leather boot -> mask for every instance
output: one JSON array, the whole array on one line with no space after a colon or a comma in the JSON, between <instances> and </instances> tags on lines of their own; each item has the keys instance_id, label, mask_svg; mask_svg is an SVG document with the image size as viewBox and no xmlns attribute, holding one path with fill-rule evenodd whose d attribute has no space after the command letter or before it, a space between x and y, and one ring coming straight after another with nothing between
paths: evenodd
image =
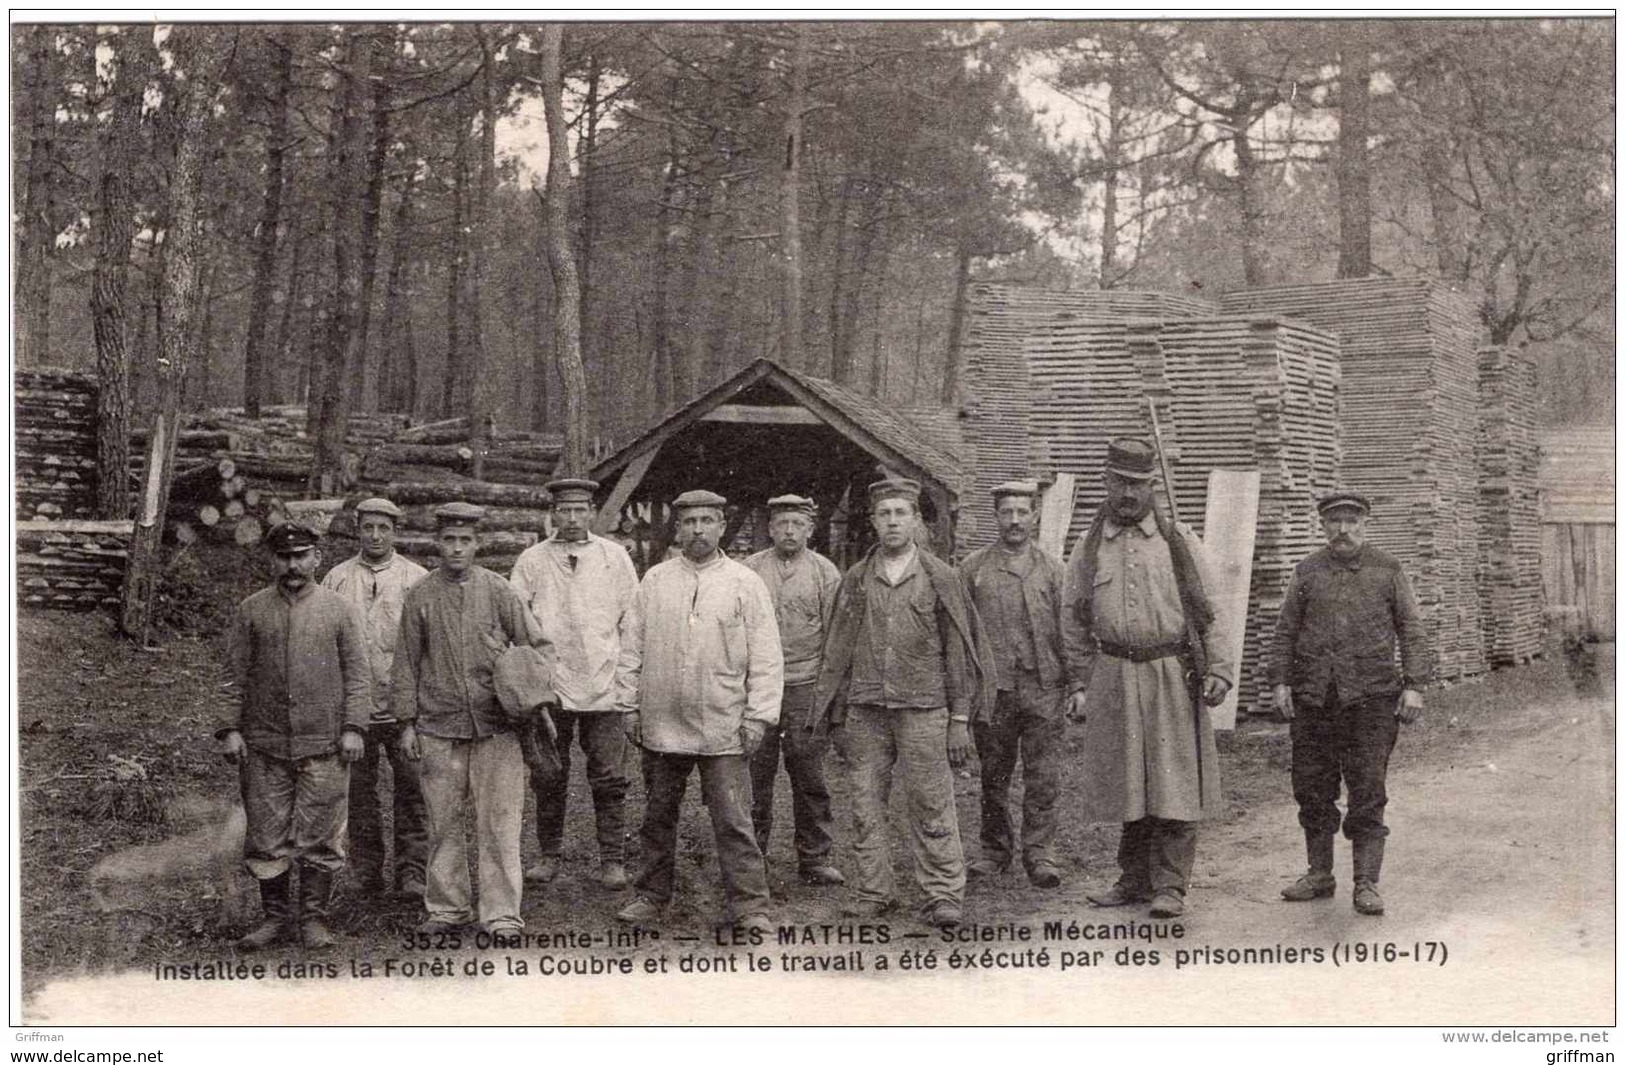
<instances>
[{"instance_id":1,"label":"leather boot","mask_svg":"<svg viewBox=\"0 0 1625 1065\"><path fill-rule=\"evenodd\" d=\"M1335 837L1331 834L1305 834L1309 870L1293 884L1281 891L1284 900L1297 902L1329 897L1335 894L1336 883L1333 873Z\"/></svg>"},{"instance_id":2,"label":"leather boot","mask_svg":"<svg viewBox=\"0 0 1625 1065\"><path fill-rule=\"evenodd\" d=\"M1384 913L1384 904L1376 886L1379 879L1385 848L1385 837L1375 837L1354 841L1353 854L1355 885L1353 904L1355 910L1362 915L1380 915Z\"/></svg>"},{"instance_id":3,"label":"leather boot","mask_svg":"<svg viewBox=\"0 0 1625 1065\"><path fill-rule=\"evenodd\" d=\"M238 949L245 951L261 950L278 942L287 936L290 930L291 904L290 890L291 871L285 871L276 877L257 881L263 912L262 923L236 941Z\"/></svg>"},{"instance_id":4,"label":"leather boot","mask_svg":"<svg viewBox=\"0 0 1625 1065\"><path fill-rule=\"evenodd\" d=\"M301 901L300 932L302 944L308 949L324 949L330 947L336 942L336 938L326 925L332 899L334 878L331 871L306 865L300 869L301 883Z\"/></svg>"}]
</instances>

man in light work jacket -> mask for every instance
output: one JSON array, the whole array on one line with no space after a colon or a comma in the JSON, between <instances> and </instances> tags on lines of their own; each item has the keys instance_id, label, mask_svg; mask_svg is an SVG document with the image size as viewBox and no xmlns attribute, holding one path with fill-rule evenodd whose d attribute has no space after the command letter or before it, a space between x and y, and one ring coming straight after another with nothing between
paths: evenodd
<instances>
[{"instance_id":1,"label":"man in light work jacket","mask_svg":"<svg viewBox=\"0 0 1625 1065\"><path fill-rule=\"evenodd\" d=\"M1369 504L1359 492L1337 491L1317 504L1329 545L1297 565L1277 624L1269 666L1276 712L1291 723L1293 788L1308 851L1309 871L1281 893L1289 901L1305 901L1334 895L1333 854L1338 825L1353 843L1354 909L1364 915L1382 915L1385 907L1377 888L1389 829L1384 822L1387 765L1401 723L1412 723L1421 713L1429 659L1424 629L1410 584L1397 559L1364 541ZM1347 813L1340 818L1336 804L1341 784L1347 786ZM1402 665L1395 667L1396 646Z\"/></svg>"},{"instance_id":2,"label":"man in light work jacket","mask_svg":"<svg viewBox=\"0 0 1625 1065\"><path fill-rule=\"evenodd\" d=\"M1087 821L1120 821L1119 878L1113 887L1087 896L1098 907L1150 902L1152 917L1171 918L1183 915L1200 820L1221 812L1219 765L1208 708L1220 704L1234 681L1236 664L1222 655L1226 643L1211 604L1201 543L1187 526L1166 521L1153 505L1154 451L1146 441L1130 438L1109 443L1105 473L1108 501L1072 554L1067 570L1063 621L1071 689L1069 715L1083 721L1082 814ZM1199 679L1193 664L1205 662Z\"/></svg>"},{"instance_id":3,"label":"man in light work jacket","mask_svg":"<svg viewBox=\"0 0 1625 1065\"><path fill-rule=\"evenodd\" d=\"M960 924L966 875L954 801L952 769L972 754L970 722L991 716L995 699L992 654L971 600L955 570L915 544L920 485L899 477L870 485L871 520L879 538L878 546L843 576L814 698L814 727L830 722L845 727L852 775L857 898L843 910L847 916L872 919L896 906L895 886L889 853L887 808L894 765L899 765L910 812L908 829L916 879L925 896L921 914L928 923L945 928Z\"/></svg>"},{"instance_id":4,"label":"man in light work jacket","mask_svg":"<svg viewBox=\"0 0 1625 1065\"><path fill-rule=\"evenodd\" d=\"M510 934L522 928L520 840L526 773L520 742L495 693L494 666L506 647L532 643L528 611L506 579L474 563L483 508L459 501L436 508L441 565L407 593L392 674L392 709L404 725L399 742L409 758L420 760L430 837L423 933L452 931L475 921L464 821L466 808L472 806L479 875L478 919L487 932Z\"/></svg>"},{"instance_id":5,"label":"man in light work jacket","mask_svg":"<svg viewBox=\"0 0 1625 1065\"><path fill-rule=\"evenodd\" d=\"M374 708L363 756L351 767L349 836L351 844L350 861L364 894L375 895L383 891L384 846L379 788L379 766L386 758L390 765L394 847L394 880L398 894L420 900L424 893L427 844L426 818L417 764L405 757L396 743L399 725L390 709L391 672L405 594L428 571L394 550L395 529L404 514L391 500L375 497L356 504L355 511L361 545L359 553L335 566L324 577L321 585L342 595L362 612Z\"/></svg>"},{"instance_id":6,"label":"man in light work jacket","mask_svg":"<svg viewBox=\"0 0 1625 1065\"><path fill-rule=\"evenodd\" d=\"M981 765L981 856L966 867L970 878L995 876L1009 867L1015 850L1008 795L1018 756L1022 762L1024 779L1021 839L1023 865L1032 884L1044 888L1058 888L1062 879L1050 846L1055 827L1054 807L1059 787L1059 759L1067 688L1061 633L1063 567L1031 541L1038 485L1030 480L999 484L992 491L1000 541L969 554L959 568L993 648L993 671L997 679L997 703L991 720L975 723L975 739Z\"/></svg>"},{"instance_id":7,"label":"man in light work jacket","mask_svg":"<svg viewBox=\"0 0 1625 1065\"><path fill-rule=\"evenodd\" d=\"M675 889L677 831L682 797L691 773L699 771L703 799L710 814L731 922L739 929L765 932L773 927L765 913L770 901L765 864L751 824L749 760L780 716L783 660L771 597L757 574L718 551L726 525L723 496L707 491L689 491L674 500L680 555L651 568L637 590L624 622L615 697L629 735L641 747L647 806L641 831L642 867L635 884L639 896L616 915L623 922L642 924L658 922Z\"/></svg>"},{"instance_id":8,"label":"man in light work jacket","mask_svg":"<svg viewBox=\"0 0 1625 1065\"><path fill-rule=\"evenodd\" d=\"M761 577L773 599L785 664L783 704L779 723L770 729L752 761L753 821L758 844L766 855L773 817L773 794L781 756L790 780L794 819L794 840L801 878L810 884L835 885L846 881L831 862L833 813L823 764L828 745L828 731L810 729L813 689L821 662L824 637L833 609L841 574L832 562L806 545L812 532L813 500L795 495L784 495L769 499L771 548L748 557L744 563Z\"/></svg>"},{"instance_id":9,"label":"man in light work jacket","mask_svg":"<svg viewBox=\"0 0 1625 1065\"><path fill-rule=\"evenodd\" d=\"M335 875L344 866L350 764L362 755L366 727L372 711L368 667L360 614L343 597L316 585L313 577L320 560L315 531L295 523L275 525L264 541L274 560L275 583L244 600L238 607L229 643L230 676L221 722L215 733L227 761L241 766L240 782L246 816L244 862L258 884L264 915L261 924L237 941L242 951L263 949L289 936L296 924L305 948L329 948L336 940L326 925ZM291 898L291 873L299 865L300 903Z\"/></svg>"},{"instance_id":10,"label":"man in light work jacket","mask_svg":"<svg viewBox=\"0 0 1625 1065\"><path fill-rule=\"evenodd\" d=\"M609 889L624 889L629 882L624 863L627 742L613 700L614 674L620 650L619 626L638 585L635 569L624 547L590 532L598 483L583 479L559 479L545 485L553 500L554 535L524 550L509 576L555 659L551 684L561 703L554 715L561 774L533 774L532 787L536 797L539 856L525 878L547 883L557 875L563 838L572 741L578 741L586 760L586 772L596 820L600 884Z\"/></svg>"}]
</instances>

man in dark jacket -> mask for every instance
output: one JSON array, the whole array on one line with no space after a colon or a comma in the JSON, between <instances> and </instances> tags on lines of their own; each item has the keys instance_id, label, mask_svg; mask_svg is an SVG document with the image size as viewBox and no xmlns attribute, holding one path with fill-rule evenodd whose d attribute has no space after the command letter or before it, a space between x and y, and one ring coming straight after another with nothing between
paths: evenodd
<instances>
[{"instance_id":1,"label":"man in dark jacket","mask_svg":"<svg viewBox=\"0 0 1625 1065\"><path fill-rule=\"evenodd\" d=\"M1384 823L1386 771L1400 723L1413 723L1421 713L1428 670L1424 631L1411 587L1396 558L1364 542L1369 503L1357 492L1340 491L1321 499L1318 508L1329 545L1297 565L1279 618L1269 665L1276 711L1291 723L1293 788L1308 851L1309 871L1281 893L1288 901L1305 901L1334 895L1333 852L1338 824L1353 844L1354 908L1363 915L1380 915L1385 907L1377 888L1388 830ZM1348 790L1347 812L1341 819L1336 804L1341 782ZM1397 643L1402 666L1394 666Z\"/></svg>"},{"instance_id":2,"label":"man in dark jacket","mask_svg":"<svg viewBox=\"0 0 1625 1065\"><path fill-rule=\"evenodd\" d=\"M1024 778L1021 840L1023 864L1031 883L1043 888L1057 888L1062 880L1049 845L1055 829L1054 807L1059 785L1058 762L1068 684L1061 635L1064 568L1031 541L1037 484L1028 480L999 484L992 491L1000 541L970 554L958 568L994 649L992 668L997 680L997 700L992 719L974 724L975 740L981 763L981 856L966 867L970 878L998 875L1011 865L1014 848L1008 796L1018 756L1022 762Z\"/></svg>"},{"instance_id":3,"label":"man in dark jacket","mask_svg":"<svg viewBox=\"0 0 1625 1065\"><path fill-rule=\"evenodd\" d=\"M909 832L917 880L925 894L924 919L942 928L961 921L965 871L953 795L952 766L961 765L972 752L970 725L991 715L996 696L990 649L973 605L954 569L915 545L920 485L908 479L886 479L870 486L871 521L881 542L842 578L814 696L813 729L826 720L845 726L852 774L857 898L845 915L872 919L895 906L894 884L886 837L892 766L899 763L911 813Z\"/></svg>"},{"instance_id":4,"label":"man in dark jacket","mask_svg":"<svg viewBox=\"0 0 1625 1065\"><path fill-rule=\"evenodd\" d=\"M291 933L297 908L300 937L307 949L331 947L335 939L326 926L335 875L344 867L350 764L362 755L366 727L373 710L361 615L343 597L314 583L320 559L315 531L288 522L273 528L264 540L273 557L276 582L245 600L238 607L228 648L231 676L222 722L215 732L226 760L241 766L241 786L247 821L244 862L258 883L264 914L263 923L237 941L241 950L261 950ZM293 863L298 862L302 904L296 908L289 889Z\"/></svg>"}]
</instances>

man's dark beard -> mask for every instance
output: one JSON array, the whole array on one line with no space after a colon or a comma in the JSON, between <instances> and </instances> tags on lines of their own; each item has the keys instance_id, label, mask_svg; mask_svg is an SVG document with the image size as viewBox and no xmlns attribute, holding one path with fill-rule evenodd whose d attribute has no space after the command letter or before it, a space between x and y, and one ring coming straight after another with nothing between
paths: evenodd
<instances>
[{"instance_id":1,"label":"man's dark beard","mask_svg":"<svg viewBox=\"0 0 1625 1065\"><path fill-rule=\"evenodd\" d=\"M1125 498L1114 505L1113 510L1114 515L1131 523L1140 521L1150 512L1151 500L1141 502Z\"/></svg>"}]
</instances>

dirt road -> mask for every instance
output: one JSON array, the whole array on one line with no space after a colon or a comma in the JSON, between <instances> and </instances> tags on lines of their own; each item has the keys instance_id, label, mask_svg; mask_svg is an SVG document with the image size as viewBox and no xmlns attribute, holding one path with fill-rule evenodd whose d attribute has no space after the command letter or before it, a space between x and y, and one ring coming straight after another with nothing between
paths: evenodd
<instances>
[{"instance_id":1,"label":"dirt road","mask_svg":"<svg viewBox=\"0 0 1625 1065\"><path fill-rule=\"evenodd\" d=\"M864 974L786 974L784 956L847 958L850 945L732 951L713 942L710 922L719 908L704 812L692 801L685 817L680 903L659 943L584 951L538 949L510 952L534 966L526 977L506 976L507 952L427 952L418 961L444 956L458 975L357 978L350 965L404 959L400 933L413 916L354 907L331 976L241 981L157 981L154 961L239 963L225 929L210 926L202 903L155 897L146 903L156 925L87 915L75 928L100 936L102 963L125 969L119 975L48 976L24 1004L32 1023L284 1021L456 1022L685 1020L722 1022L1043 1020L1082 1023L1612 1024L1614 1020L1614 709L1611 699L1578 699L1551 664L1505 673L1431 695L1428 725L1403 736L1390 779L1392 837L1383 885L1390 912L1380 919L1358 917L1350 907L1347 844L1339 845L1337 897L1309 904L1283 904L1276 892L1303 869L1302 843L1287 795L1284 729L1254 729L1231 739L1224 759L1231 812L1203 831L1189 916L1176 927L1088 906L1083 893L1109 877L1112 828L1064 822L1058 836L1069 879L1058 892L1039 892L1017 874L971 890L967 934L1009 962L1031 948L1048 947L1050 966L949 971L950 944L903 916L887 922L888 943L868 950ZM527 926L537 932L609 929L620 898L593 888L586 795L577 788L564 878L526 898ZM788 927L821 929L832 922L843 892L787 885L776 918ZM541 956L630 960L631 975L537 976ZM647 974L646 964L680 955L735 960L736 972ZM1055 921L1152 939L1044 940L1044 924ZM960 814L974 851L976 782L961 780ZM164 945L116 944L120 928L155 928ZM782 868L789 836L789 804L781 802L774 851ZM936 971L899 971L904 953L937 955ZM490 977L464 977L462 966L489 960L498 968ZM301 960L297 950L258 956L272 967ZM1060 954L1101 950L1061 972ZM55 914L79 902L60 890L49 901ZM774 964L773 971L749 973L747 953ZM1379 960L1361 962L1344 956L1354 943ZM838 809L845 809L843 773L834 771ZM892 971L873 971L882 954Z\"/></svg>"}]
</instances>

